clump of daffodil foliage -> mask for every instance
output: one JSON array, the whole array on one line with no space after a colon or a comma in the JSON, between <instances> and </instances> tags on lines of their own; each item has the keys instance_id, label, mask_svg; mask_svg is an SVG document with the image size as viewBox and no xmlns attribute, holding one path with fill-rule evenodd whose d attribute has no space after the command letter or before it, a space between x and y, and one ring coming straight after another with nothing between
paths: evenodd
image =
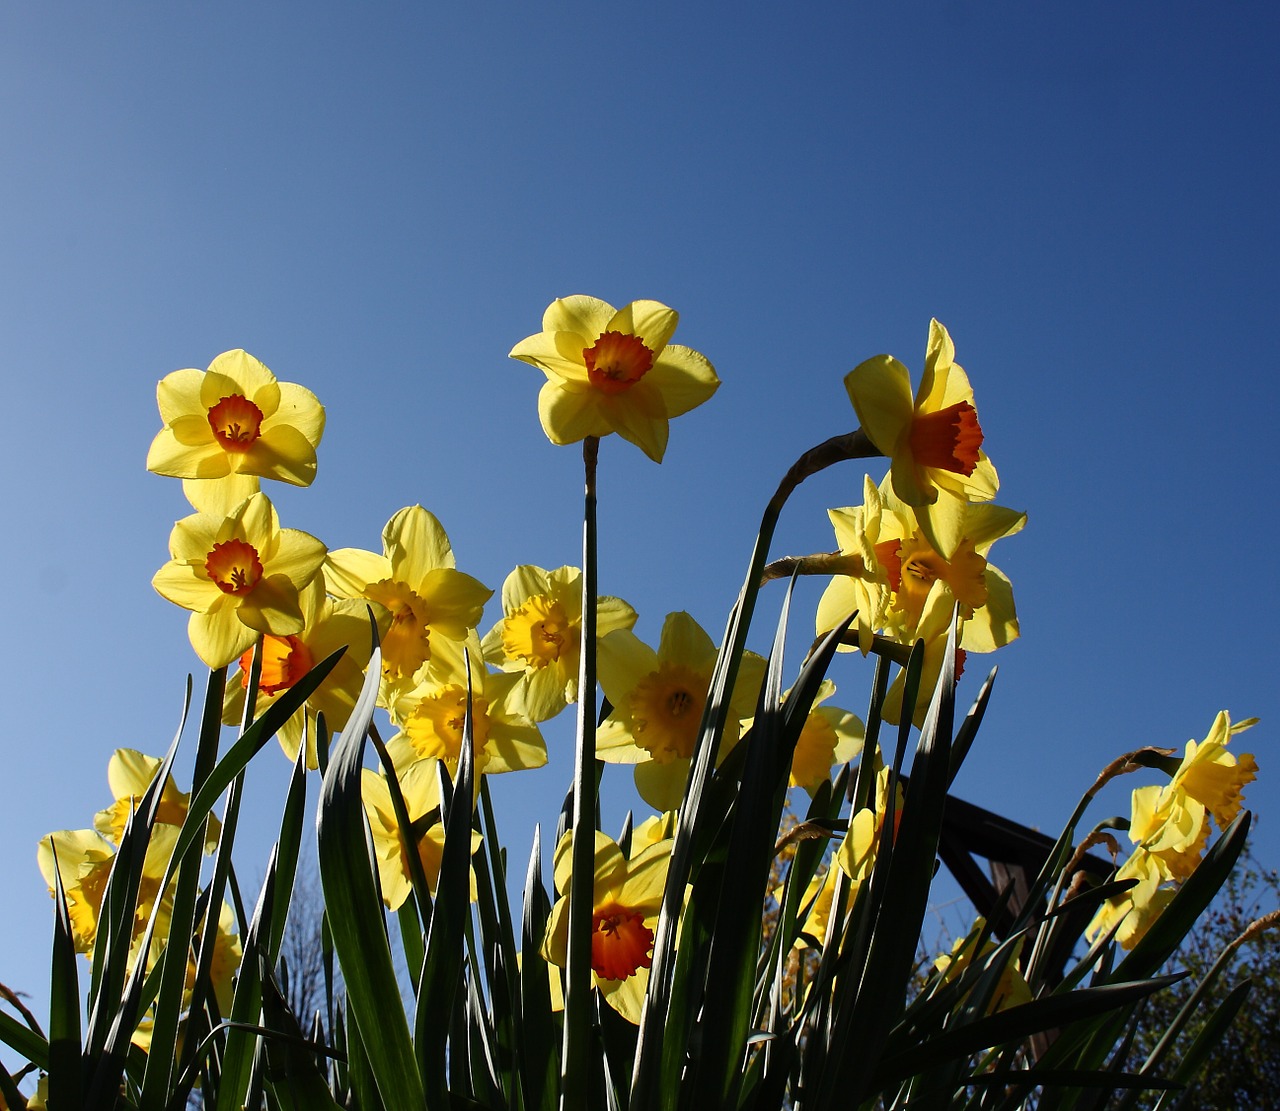
<instances>
[{"instance_id":1,"label":"clump of daffodil foliage","mask_svg":"<svg viewBox=\"0 0 1280 1111\"><path fill-rule=\"evenodd\" d=\"M750 1109L1091 1107L1178 1092L1246 999L1242 984L1184 1039L1198 990L1136 1071L1122 1071L1145 998L1179 976L1164 966L1231 871L1250 822L1240 797L1257 764L1230 746L1248 725L1220 712L1203 741L1127 752L1101 772L1018 896L1004 889L952 950L921 966L918 952L951 784L989 704L993 671L966 715L954 703L958 675L1020 634L1011 581L990 561L993 546L1024 528L1026 514L1002 506L971 387L946 328L930 322L921 379L888 354L863 361L843 379L859 427L805 452L766 502L757 539L720 643L680 608L665 615L656 646L636 635L637 610L598 588L596 482L600 442L615 433L660 463L672 419L712 398L720 381L706 356L672 342L678 314L654 300L621 307L577 295L555 301L511 355L544 373L537 411L553 444L583 444L585 488L582 566L514 565L499 594L459 568L443 523L419 504L392 512L378 545L338 548L282 523L261 482L312 483L326 417L318 399L239 349L161 379L149 470L179 479L192 511L174 524L154 589L187 612L190 647L207 668L203 705L163 756L121 749L108 759L110 801L87 828L50 833L36 852L56 907L48 1024L0 989L0 1037L26 1065L0 1074L0 1108L182 1109L196 1093L209 1109ZM575 773L564 809L546 798L552 872L544 874L541 830L518 834L532 848L522 890L495 820L488 779L546 763L545 722L575 716ZM282 942L304 836L307 789L316 779L328 1005L316 1015L291 1012ZM295 768L259 895L246 905L230 864L246 773L274 736ZM887 457L887 472L863 478L861 504L830 508L836 550L769 561L772 539L791 491L826 468ZM626 764L649 812L612 833L599 828L599 782ZM827 579L799 660L784 651L797 575ZM1131 772L1154 779L1132 791L1132 815L1081 825L1103 785ZM760 590L779 592L782 615L764 656L745 648ZM783 813L798 797L807 808L802 825L782 836ZM840 707L861 682L866 717ZM175 785L180 754L193 788ZM393 937L408 974L395 973Z\"/></svg>"}]
</instances>

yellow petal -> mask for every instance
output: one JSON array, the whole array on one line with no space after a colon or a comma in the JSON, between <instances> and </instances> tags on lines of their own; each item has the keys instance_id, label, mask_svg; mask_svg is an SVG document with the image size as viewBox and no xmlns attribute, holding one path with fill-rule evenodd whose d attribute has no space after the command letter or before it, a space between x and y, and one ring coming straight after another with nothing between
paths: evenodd
<instances>
[{"instance_id":1,"label":"yellow petal","mask_svg":"<svg viewBox=\"0 0 1280 1111\"><path fill-rule=\"evenodd\" d=\"M603 330L616 331L637 336L656 356L662 353L678 323L678 314L672 309L658 301L640 300L626 305L613 316Z\"/></svg>"},{"instance_id":2,"label":"yellow petal","mask_svg":"<svg viewBox=\"0 0 1280 1111\"><path fill-rule=\"evenodd\" d=\"M900 440L909 427L914 413L909 371L901 362L889 355L878 355L858 365L844 379L845 387L863 429L881 454L894 457ZM904 496L895 483L900 498Z\"/></svg>"}]
</instances>

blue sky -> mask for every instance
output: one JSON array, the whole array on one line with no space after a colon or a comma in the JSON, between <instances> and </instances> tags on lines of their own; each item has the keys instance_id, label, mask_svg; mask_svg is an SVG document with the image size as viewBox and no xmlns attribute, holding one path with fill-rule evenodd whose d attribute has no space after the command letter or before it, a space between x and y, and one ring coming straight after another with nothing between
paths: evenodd
<instances>
[{"instance_id":1,"label":"blue sky","mask_svg":"<svg viewBox=\"0 0 1280 1111\"><path fill-rule=\"evenodd\" d=\"M8 787L1 813L0 981L44 999L51 907L34 861L41 834L85 825L108 800L105 763L117 745L161 751L176 725L185 675L201 667L185 641L185 615L150 589L173 520L187 511L177 483L145 473L159 377L240 346L319 395L330 415L315 486L275 497L284 521L337 546L377 547L381 526L401 505L425 504L449 529L461 567L496 589L512 565L578 562L579 452L548 445L535 419L539 373L505 358L556 295L662 299L683 314L677 338L711 357L725 383L712 402L676 422L660 468L614 437L601 455L601 586L638 607L640 637L655 642L667 611L687 608L717 637L742 576L763 501L800 451L854 424L840 379L862 358L891 351L918 373L930 316L946 323L973 383L1004 503L1029 512L1029 527L993 554L1014 583L1024 639L1002 652L994 704L956 793L1017 820L1054 831L1101 766L1127 748L1202 738L1220 707L1264 719L1247 740L1263 771L1249 791L1263 860L1280 863L1280 768L1275 764L1276 476L1277 133L1276 10L1272 5L1107 4L685 5L312 5L13 5L0 14L0 335L7 420L0 444L8 525L0 565L8 596L0 728ZM782 518L776 554L829 550L826 508L859 501L862 471L850 465L812 480ZM522 856L534 821L552 822L568 777L567 724L548 727L552 766L505 786L508 843ZM262 755L241 870L253 882L278 818L286 761L271 750ZM871 668L842 657L836 702L862 712ZM817 586L802 592L794 651L806 644ZM972 659L961 696L972 697L982 661ZM1128 809L1121 791L1095 817Z\"/></svg>"}]
</instances>

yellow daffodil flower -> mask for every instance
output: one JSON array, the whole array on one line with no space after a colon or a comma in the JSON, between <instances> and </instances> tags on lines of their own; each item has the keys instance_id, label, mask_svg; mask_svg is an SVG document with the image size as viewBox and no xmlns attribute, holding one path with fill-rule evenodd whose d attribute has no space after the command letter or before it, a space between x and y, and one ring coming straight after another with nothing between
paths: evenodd
<instances>
[{"instance_id":1,"label":"yellow daffodil flower","mask_svg":"<svg viewBox=\"0 0 1280 1111\"><path fill-rule=\"evenodd\" d=\"M544 313L542 331L516 344L509 355L539 368L548 378L539 395L539 414L545 433L554 444L567 444L614 432L640 447L656 463L663 459L671 420L707 400L720 384L713 367L701 353L668 342L677 325L678 313L657 301L635 301L618 310L596 298L576 295L554 301Z\"/></svg>"},{"instance_id":2,"label":"yellow daffodil flower","mask_svg":"<svg viewBox=\"0 0 1280 1111\"><path fill-rule=\"evenodd\" d=\"M985 919L980 916L966 936L956 940L950 954L941 955L934 960L934 967L942 976L942 983L949 983L959 978L972 963L975 957L985 957L999 946L989 937L979 952L976 940L985 927ZM1019 941L1007 960L995 992L987 1005L988 1014L1032 1001L1032 992L1020 970L1018 958L1023 944Z\"/></svg>"},{"instance_id":3,"label":"yellow daffodil flower","mask_svg":"<svg viewBox=\"0 0 1280 1111\"><path fill-rule=\"evenodd\" d=\"M922 725L940 675L950 626L954 600L944 583L935 583L930 591L914 638L924 642L924 655L916 703L911 709L912 722L918 727ZM882 710L883 721L897 725L902 716L906 668L901 668L887 691ZM968 652L963 646L965 626L963 622L958 630L959 644L956 649L955 676L957 680L963 675Z\"/></svg>"},{"instance_id":4,"label":"yellow daffodil flower","mask_svg":"<svg viewBox=\"0 0 1280 1111\"><path fill-rule=\"evenodd\" d=\"M363 598L377 603L390 613L390 624L382 641L383 673L391 689L384 692L384 701L389 704L431 657L435 640L442 638L461 642L479 624L485 604L493 592L475 579L456 570L454 552L439 519L419 505L398 510L383 529L383 555L350 547L329 552L325 573L329 591L341 598Z\"/></svg>"},{"instance_id":5,"label":"yellow daffodil flower","mask_svg":"<svg viewBox=\"0 0 1280 1111\"><path fill-rule=\"evenodd\" d=\"M402 845L390 791L384 775L365 768L362 773L362 797L371 832L384 903L392 911L397 910L412 892L411 870ZM430 892L434 896L441 866L445 835L440 813L439 782L435 760L418 760L396 774L411 824L410 842L416 845ZM480 833L471 831L471 850L474 855L481 843ZM474 873L471 878L471 898L475 899L477 890Z\"/></svg>"},{"instance_id":6,"label":"yellow daffodil flower","mask_svg":"<svg viewBox=\"0 0 1280 1111\"><path fill-rule=\"evenodd\" d=\"M959 539L949 528L953 520L933 510L940 493L962 501L991 499L999 486L994 467L980 449L983 437L968 376L954 361L954 346L945 328L934 319L930 324L924 372L918 393L913 398L909 370L893 356L879 355L860 364L844 378L846 389L864 431L879 451L890 457L893 490L903 502L917 508L923 534L935 550L950 558Z\"/></svg>"},{"instance_id":7,"label":"yellow daffodil flower","mask_svg":"<svg viewBox=\"0 0 1280 1111\"><path fill-rule=\"evenodd\" d=\"M504 616L485 637L482 644L485 659L494 666L524 675L526 711L532 720L539 723L554 716L577 699L582 613L581 570L566 566L549 572L537 566L521 565L508 576L501 591ZM619 598L604 596L597 599L597 637L601 637L619 628L631 629L637 616L633 608Z\"/></svg>"},{"instance_id":8,"label":"yellow daffodil flower","mask_svg":"<svg viewBox=\"0 0 1280 1111\"><path fill-rule=\"evenodd\" d=\"M40 841L37 850L37 861L52 896L54 892L54 852L66 896L76 952L92 953L103 895L115 857L115 847L95 830L56 831ZM135 940L142 934L160 892L159 885L177 842L179 826L159 823L153 827L144 861L133 928ZM161 924L168 920L162 915Z\"/></svg>"},{"instance_id":9,"label":"yellow daffodil flower","mask_svg":"<svg viewBox=\"0 0 1280 1111\"><path fill-rule=\"evenodd\" d=\"M1137 879L1137 886L1102 903L1085 932L1085 937L1090 943L1120 922L1115 940L1126 950L1132 949L1145 934L1176 893L1174 887L1161 885L1165 877L1157 858L1139 846L1115 875L1116 880Z\"/></svg>"},{"instance_id":10,"label":"yellow daffodil flower","mask_svg":"<svg viewBox=\"0 0 1280 1111\"><path fill-rule=\"evenodd\" d=\"M253 646L259 634L286 636L300 632L304 623L298 593L316 574L324 560L325 547L318 539L298 530L280 528L276 513L266 496L258 492L224 518L198 512L177 522L170 536L170 561L155 574L152 584L163 597L192 612L187 630L194 650L211 669L224 666Z\"/></svg>"},{"instance_id":11,"label":"yellow daffodil flower","mask_svg":"<svg viewBox=\"0 0 1280 1111\"><path fill-rule=\"evenodd\" d=\"M807 716L793 754L788 786L802 788L812 797L821 783L830 779L831 768L849 761L861 751L865 733L863 722L848 710L820 705L835 693L836 687L832 680L824 679L820 685L814 703ZM750 728L753 718L744 723L744 731Z\"/></svg>"},{"instance_id":12,"label":"yellow daffodil flower","mask_svg":"<svg viewBox=\"0 0 1280 1111\"><path fill-rule=\"evenodd\" d=\"M592 979L606 1001L629 1022L638 1025L652 959L652 949L673 842L668 839L636 848L629 860L613 840L599 830L595 834L592 935ZM571 882L571 833L566 833L557 847L554 860L555 887L561 894L552 908L542 949L543 958L564 968L567 958L568 926L568 894Z\"/></svg>"},{"instance_id":13,"label":"yellow daffodil flower","mask_svg":"<svg viewBox=\"0 0 1280 1111\"><path fill-rule=\"evenodd\" d=\"M678 612L667 616L657 652L642 643L630 630L618 629L600 640L597 663L601 686L614 709L597 732L597 754L600 760L635 764L636 787L642 798L658 810L675 810L681 801L718 652L712 640L688 613ZM744 653L730 701L720 756L721 760L740 738L742 721L752 715L765 667L763 659L752 653Z\"/></svg>"},{"instance_id":14,"label":"yellow daffodil flower","mask_svg":"<svg viewBox=\"0 0 1280 1111\"><path fill-rule=\"evenodd\" d=\"M870 877L877 858L881 834L888 811L888 787L890 768L882 764L877 773L874 808L864 807L851 817L848 829L835 854L835 862L851 881L850 906L857 892L858 887ZM893 835L895 837L905 799L901 783L896 783L893 812Z\"/></svg>"},{"instance_id":15,"label":"yellow daffodil flower","mask_svg":"<svg viewBox=\"0 0 1280 1111\"><path fill-rule=\"evenodd\" d=\"M241 939L235 930L236 916L230 904L223 902L215 934L214 949L209 973L220 1014L226 1015L230 1013L234 988L234 977L239 969L243 954ZM140 1021L130 1040L144 1050L149 1050L154 1026L154 1003L147 1016ZM182 1010L188 1011L198 969L195 953L191 952L188 958L183 994ZM149 956L148 968L159 958L161 951L157 945ZM183 1015L178 1039L184 1036L188 1016Z\"/></svg>"},{"instance_id":16,"label":"yellow daffodil flower","mask_svg":"<svg viewBox=\"0 0 1280 1111\"><path fill-rule=\"evenodd\" d=\"M278 380L260 361L239 348L217 356L206 371L186 369L171 373L158 383L157 399L164 428L154 438L147 457L147 469L155 473L185 479L213 479L235 474L275 479L300 486L310 485L316 473L316 449L324 432L325 413L316 396L301 386Z\"/></svg>"},{"instance_id":17,"label":"yellow daffodil flower","mask_svg":"<svg viewBox=\"0 0 1280 1111\"><path fill-rule=\"evenodd\" d=\"M1150 786L1133 790L1130 838L1157 859L1169 879L1184 879L1194 870L1208 841L1210 814L1221 830L1240 813L1243 787L1256 777L1257 761L1248 752L1237 757L1225 750L1232 734L1252 726L1252 720L1233 725L1228 712L1220 710L1206 739L1199 743L1189 739L1183 758L1166 787Z\"/></svg>"},{"instance_id":18,"label":"yellow daffodil flower","mask_svg":"<svg viewBox=\"0 0 1280 1111\"><path fill-rule=\"evenodd\" d=\"M115 846L119 845L128 819L154 778L163 760L131 749L117 749L108 763L108 783L116 801L112 806L96 813L94 821L96 830ZM162 789L156 822L180 827L187 816L191 793L179 791L171 775ZM206 828L205 850L210 853L216 848L220 827L218 819L210 814Z\"/></svg>"},{"instance_id":19,"label":"yellow daffodil flower","mask_svg":"<svg viewBox=\"0 0 1280 1111\"><path fill-rule=\"evenodd\" d=\"M828 510L840 553L850 561L850 573L834 576L819 601L816 616L816 635L821 636L837 626L851 614L855 613L859 647L865 653L870 650L873 634L884 625L886 608L890 598L886 575L877 557L882 513L881 491L869 476L864 476L864 502L862 506ZM853 651L853 645L840 645L840 651Z\"/></svg>"},{"instance_id":20,"label":"yellow daffodil flower","mask_svg":"<svg viewBox=\"0 0 1280 1111\"><path fill-rule=\"evenodd\" d=\"M277 732L277 738L289 759L296 761L300 744L307 744L307 768L317 769L316 738L317 715L323 714L328 731L339 732L345 727L359 695L372 648L369 608L373 609L381 630L388 621L383 608L353 599L332 599L325 594L323 571L299 592L299 601L304 623L300 632L286 636L264 635L262 643L263 659L255 717L261 717L265 710L320 662L339 649L346 649L340 660L302 706ZM239 682L229 681L224 696L223 723L233 725L241 722L254 649L250 647L239 658Z\"/></svg>"},{"instance_id":21,"label":"yellow daffodil flower","mask_svg":"<svg viewBox=\"0 0 1280 1111\"><path fill-rule=\"evenodd\" d=\"M547 755L541 732L524 711L522 676L515 673L489 672L483 662L478 639L473 631L465 645L443 639L420 676L418 684L398 698L391 709L392 722L400 731L387 743L398 771L418 760L433 758L444 760L451 776L456 777L467 703L467 676L471 681L475 787L478 792L481 775L539 767L546 763Z\"/></svg>"}]
</instances>

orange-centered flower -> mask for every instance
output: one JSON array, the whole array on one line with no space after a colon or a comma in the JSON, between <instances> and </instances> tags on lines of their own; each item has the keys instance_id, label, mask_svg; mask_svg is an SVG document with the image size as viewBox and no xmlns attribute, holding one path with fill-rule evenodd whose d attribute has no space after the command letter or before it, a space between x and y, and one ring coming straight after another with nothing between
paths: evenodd
<instances>
[{"instance_id":1,"label":"orange-centered flower","mask_svg":"<svg viewBox=\"0 0 1280 1111\"><path fill-rule=\"evenodd\" d=\"M190 480L216 480L236 476L274 479L301 486L310 485L316 471L316 449L324 431L325 413L314 393L297 384L278 381L268 368L243 350L237 349L218 355L206 370L184 369L168 374L157 386L157 400L163 426L148 449L147 468L154 473ZM197 509L213 508L200 493ZM253 491L242 484L236 488L242 498ZM219 499L218 504L224 511L232 505Z\"/></svg>"},{"instance_id":2,"label":"orange-centered flower","mask_svg":"<svg viewBox=\"0 0 1280 1111\"><path fill-rule=\"evenodd\" d=\"M966 401L960 401L937 411L917 414L911 424L909 435L910 450L919 466L936 468L968 476L972 475L979 460L983 435L974 406Z\"/></svg>"},{"instance_id":3,"label":"orange-centered flower","mask_svg":"<svg viewBox=\"0 0 1280 1111\"><path fill-rule=\"evenodd\" d=\"M280 636L264 635L262 643L262 666L259 687L261 695L274 695L293 686L310 670L314 662L311 652L297 635ZM241 681L243 688L248 687L253 650L249 649L240 657L239 664L242 670Z\"/></svg>"},{"instance_id":4,"label":"orange-centered flower","mask_svg":"<svg viewBox=\"0 0 1280 1111\"><path fill-rule=\"evenodd\" d=\"M554 301L543 314L542 331L518 343L509 354L542 370L547 380L539 394L539 415L545 433L554 444L566 444L615 432L640 447L652 460L661 462L669 436L669 421L707 400L720 383L710 362L696 351L669 342L676 328L678 313L658 301L639 300L617 309L595 298L576 295Z\"/></svg>"},{"instance_id":5,"label":"orange-centered flower","mask_svg":"<svg viewBox=\"0 0 1280 1111\"><path fill-rule=\"evenodd\" d=\"M263 414L259 407L239 393L221 398L218 403L209 410L208 421L215 437L224 450L235 452L247 452L259 437Z\"/></svg>"},{"instance_id":6,"label":"orange-centered flower","mask_svg":"<svg viewBox=\"0 0 1280 1111\"><path fill-rule=\"evenodd\" d=\"M263 567L256 548L245 541L233 538L224 542L214 544L205 561L205 569L211 581L224 593L239 596L245 595L255 587L263 575Z\"/></svg>"},{"instance_id":7,"label":"orange-centered flower","mask_svg":"<svg viewBox=\"0 0 1280 1111\"><path fill-rule=\"evenodd\" d=\"M583 357L591 385L609 394L620 393L630 388L652 368L655 354L639 337L615 331L605 331L597 340L594 345L583 350Z\"/></svg>"},{"instance_id":8,"label":"orange-centered flower","mask_svg":"<svg viewBox=\"0 0 1280 1111\"><path fill-rule=\"evenodd\" d=\"M593 915L592 954L592 969L601 978L614 981L623 980L635 974L638 969L650 967L655 933L644 924L644 915L639 911L611 902L596 909Z\"/></svg>"}]
</instances>

